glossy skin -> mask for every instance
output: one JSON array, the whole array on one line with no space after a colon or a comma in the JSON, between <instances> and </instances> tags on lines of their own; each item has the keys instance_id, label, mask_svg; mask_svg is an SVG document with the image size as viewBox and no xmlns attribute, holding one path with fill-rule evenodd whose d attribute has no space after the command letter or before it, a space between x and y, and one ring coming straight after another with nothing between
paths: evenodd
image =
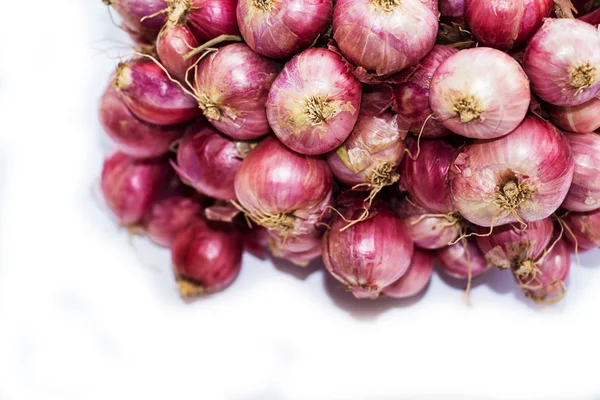
<instances>
[{"instance_id":1,"label":"glossy skin","mask_svg":"<svg viewBox=\"0 0 600 400\"><path fill-rule=\"evenodd\" d=\"M374 204L370 209L370 213L368 219L354 225L343 232L339 231L349 223L335 215L330 230L327 230L323 238L323 257L327 270L339 281L348 287L356 298L377 298L383 288L393 283L405 274L409 267L413 252L413 244L401 221L393 212L383 205ZM350 220L356 220L363 212L361 202L342 211L343 215Z\"/></svg>"},{"instance_id":2,"label":"glossy skin","mask_svg":"<svg viewBox=\"0 0 600 400\"><path fill-rule=\"evenodd\" d=\"M193 198L175 192L168 194L157 201L153 204L145 219L144 231L149 238L155 243L160 246L168 248L172 245L174 239L177 234L185 229L195 217L201 214L202 210L201 204Z\"/></svg>"},{"instance_id":3,"label":"glossy skin","mask_svg":"<svg viewBox=\"0 0 600 400\"><path fill-rule=\"evenodd\" d=\"M527 46L523 61L523 67L531 82L531 87L534 93L543 100L556 106L577 106L590 100L600 92L600 50L600 37L597 28L587 23L572 19L547 19L543 25L533 37ZM583 89L574 87L571 83L571 69L585 63L597 69L590 87ZM569 31L569 35L564 34Z\"/></svg>"},{"instance_id":4,"label":"glossy skin","mask_svg":"<svg viewBox=\"0 0 600 400\"><path fill-rule=\"evenodd\" d=\"M566 232L565 235L569 241L575 245L580 249L587 250L600 247L600 209L585 213L578 213L572 212L564 217L564 221L571 230L571 232Z\"/></svg>"},{"instance_id":5,"label":"glossy skin","mask_svg":"<svg viewBox=\"0 0 600 400\"><path fill-rule=\"evenodd\" d=\"M273 84L267 102L267 118L274 132L280 140L293 150L303 154L314 155L327 153L342 144L350 134L358 118L362 93L361 85L348 70L341 57L329 50L320 48L311 48L297 55L288 62ZM332 113L323 121L311 121L306 103L309 98L323 98L327 100Z\"/></svg>"},{"instance_id":6,"label":"glossy skin","mask_svg":"<svg viewBox=\"0 0 600 400\"><path fill-rule=\"evenodd\" d=\"M546 110L548 111L553 122L560 128L567 131L581 133L585 133L595 131L600 128L600 99L596 97L580 105L571 107L563 107L547 105Z\"/></svg>"},{"instance_id":7,"label":"glossy skin","mask_svg":"<svg viewBox=\"0 0 600 400\"><path fill-rule=\"evenodd\" d=\"M190 28L196 37L199 43L204 43L212 39L222 35L235 35L239 34L236 16L236 6L237 0L191 0L192 9L187 19L187 23Z\"/></svg>"},{"instance_id":8,"label":"glossy skin","mask_svg":"<svg viewBox=\"0 0 600 400\"><path fill-rule=\"evenodd\" d=\"M489 139L506 135L518 126L527 113L531 98L528 79L518 62L508 55L495 49L482 47L462 50L444 61L435 72L430 85L430 104L435 116L445 127L458 134L470 138ZM460 116L455 110L456 98L472 98L479 102L480 110L479 117L467 122L462 122Z\"/></svg>"},{"instance_id":9,"label":"glossy skin","mask_svg":"<svg viewBox=\"0 0 600 400\"><path fill-rule=\"evenodd\" d=\"M507 183L509 175L514 175L514 179L520 184L527 184L532 190L532 194L513 211L524 221L537 221L548 217L558 208L564 199L572 182L574 166L571 151L566 138L549 123L529 115L519 127L505 137L487 141L477 141L459 150L450 169L449 178L454 204L465 219L477 225L489 227L492 223L497 226L518 221L514 216L496 203L499 187Z\"/></svg>"},{"instance_id":10,"label":"glossy skin","mask_svg":"<svg viewBox=\"0 0 600 400\"><path fill-rule=\"evenodd\" d=\"M186 122L198 117L201 113L196 100L175 83L171 81L161 68L151 60L137 59L119 65L115 82L117 90L123 101L134 115L149 123L160 125L172 125Z\"/></svg>"},{"instance_id":11,"label":"glossy skin","mask_svg":"<svg viewBox=\"0 0 600 400\"><path fill-rule=\"evenodd\" d=\"M301 155L290 150L274 137L268 137L261 142L244 160L235 178L235 190L238 201L247 211L254 215L265 214L277 215L283 213L295 216L295 233L301 233L306 230L313 232L315 227L310 225L317 222L325 210L331 203L333 180L332 173L325 161L316 157Z\"/></svg>"},{"instance_id":12,"label":"glossy skin","mask_svg":"<svg viewBox=\"0 0 600 400\"><path fill-rule=\"evenodd\" d=\"M237 21L245 41L255 52L269 58L285 58L298 53L312 44L319 35L327 29L332 11L332 0L291 0L275 1L271 3L270 9L266 11L253 5L254 0L239 0L237 8Z\"/></svg>"},{"instance_id":13,"label":"glossy skin","mask_svg":"<svg viewBox=\"0 0 600 400\"><path fill-rule=\"evenodd\" d=\"M517 266L526 260L535 261L541 256L549 245L553 234L553 222L549 217L539 221L529 223L527 228L523 231L517 230L514 225L506 225L495 227L492 234L488 236L480 236L476 237L477 244L490 264L501 269L508 269L514 266ZM479 233L488 233L483 231Z\"/></svg>"},{"instance_id":14,"label":"glossy skin","mask_svg":"<svg viewBox=\"0 0 600 400\"><path fill-rule=\"evenodd\" d=\"M572 151L575 165L573 181L566 197L562 205L563 208L574 211L581 212L593 211L600 208L600 135L593 133L584 133L582 134L567 134L566 137Z\"/></svg>"},{"instance_id":15,"label":"glossy skin","mask_svg":"<svg viewBox=\"0 0 600 400\"><path fill-rule=\"evenodd\" d=\"M553 7L553 0L467 0L465 14L466 21L474 35L482 45L489 46L506 51L524 45L542 25L543 19L549 17Z\"/></svg>"},{"instance_id":16,"label":"glossy skin","mask_svg":"<svg viewBox=\"0 0 600 400\"><path fill-rule=\"evenodd\" d=\"M174 167L183 181L205 195L222 200L235 200L234 178L242 163L242 157L233 141L217 132L213 127L204 123L189 128L180 145L177 152L177 163Z\"/></svg>"},{"instance_id":17,"label":"glossy skin","mask_svg":"<svg viewBox=\"0 0 600 400\"><path fill-rule=\"evenodd\" d=\"M156 43L156 50L162 64L173 77L184 83L186 74L191 66L197 61L198 57L193 57L186 61L182 57L199 45L196 39L190 30L186 25L182 25L176 26L166 25L159 34Z\"/></svg>"},{"instance_id":18,"label":"glossy skin","mask_svg":"<svg viewBox=\"0 0 600 400\"><path fill-rule=\"evenodd\" d=\"M230 285L240 273L243 249L242 241L239 233L213 229L209 227L202 220L195 220L187 228L175 237L171 250L173 266L178 282L184 280L196 286L197 294L210 293L221 290Z\"/></svg>"},{"instance_id":19,"label":"glossy skin","mask_svg":"<svg viewBox=\"0 0 600 400\"><path fill-rule=\"evenodd\" d=\"M168 152L170 144L183 135L185 127L181 126L162 126L149 124L135 117L127 107L118 94L115 87L111 84L107 88L101 100L99 115L100 122L105 131L119 151L136 158L151 158L158 157Z\"/></svg>"},{"instance_id":20,"label":"glossy skin","mask_svg":"<svg viewBox=\"0 0 600 400\"><path fill-rule=\"evenodd\" d=\"M449 19L458 23L464 22L465 6L465 0L439 0L439 8L441 16Z\"/></svg>"},{"instance_id":21,"label":"glossy skin","mask_svg":"<svg viewBox=\"0 0 600 400\"><path fill-rule=\"evenodd\" d=\"M146 161L136 160L122 153L117 152L105 160L103 167L101 179L101 190L107 205L122 225L132 225L141 222L159 195L170 175L170 169L167 162L150 160Z\"/></svg>"},{"instance_id":22,"label":"glossy skin","mask_svg":"<svg viewBox=\"0 0 600 400\"><path fill-rule=\"evenodd\" d=\"M407 82L394 86L394 94L396 106L395 111L411 123L409 129L413 134L417 135L422 132L422 137L429 138L435 138L444 136L450 133L441 122L429 117L433 114L429 101L429 87L434 73L441 63L459 51L449 46L435 45L425 58L422 59L411 73L410 77Z\"/></svg>"},{"instance_id":23,"label":"glossy skin","mask_svg":"<svg viewBox=\"0 0 600 400\"><path fill-rule=\"evenodd\" d=\"M157 33L166 22L166 14L160 14L152 18L148 18L140 21L145 17L155 14L163 10L167 9L167 3L163 0L108 0L109 5L116 11L123 20L124 24L132 30L139 32L144 31L151 31Z\"/></svg>"},{"instance_id":24,"label":"glossy skin","mask_svg":"<svg viewBox=\"0 0 600 400\"><path fill-rule=\"evenodd\" d=\"M416 247L423 249L439 249L447 246L453 241L458 238L461 232L461 225L458 223L451 224L445 217L425 217L417 214L404 219L405 226Z\"/></svg>"},{"instance_id":25,"label":"glossy skin","mask_svg":"<svg viewBox=\"0 0 600 400\"><path fill-rule=\"evenodd\" d=\"M387 296L401 299L415 296L424 290L430 282L433 270L433 263L434 259L430 253L421 250L415 249L412 258L410 265L406 273L398 280L390 285L385 287L382 292Z\"/></svg>"},{"instance_id":26,"label":"glossy skin","mask_svg":"<svg viewBox=\"0 0 600 400\"><path fill-rule=\"evenodd\" d=\"M322 250L322 230L302 235L283 235L273 231L269 231L269 245L271 252L275 257L284 259L294 264L302 267L306 267L314 260L321 256Z\"/></svg>"},{"instance_id":27,"label":"glossy skin","mask_svg":"<svg viewBox=\"0 0 600 400\"><path fill-rule=\"evenodd\" d=\"M246 140L257 138L266 135L270 130L265 109L265 105L270 88L281 69L280 65L257 54L244 44L237 43L228 45L209 55L199 63L196 78L195 90L200 99L200 106L208 120L221 132L235 139Z\"/></svg>"},{"instance_id":28,"label":"glossy skin","mask_svg":"<svg viewBox=\"0 0 600 400\"><path fill-rule=\"evenodd\" d=\"M436 257L442 270L451 277L458 279L468 279L469 275L469 269L472 278L479 276L486 272L490 267L483 254L476 245L475 241L471 239L467 239L466 246L461 240L455 244L436 251Z\"/></svg>"},{"instance_id":29,"label":"glossy skin","mask_svg":"<svg viewBox=\"0 0 600 400\"><path fill-rule=\"evenodd\" d=\"M419 157L414 161L408 156L404 158L400 168L400 189L407 191L411 200L431 213L440 213L444 214L453 213L457 210L452 202L450 188L447 179L448 173L452 160L458 149L457 147L447 141L433 140L421 140ZM411 154L417 154L417 144L414 140L409 147Z\"/></svg>"},{"instance_id":30,"label":"glossy skin","mask_svg":"<svg viewBox=\"0 0 600 400\"><path fill-rule=\"evenodd\" d=\"M334 7L333 22L333 30L334 38L343 55L352 63L378 75L389 75L398 72L422 59L432 48L436 39L438 24L437 12L433 10L434 3L428 4L419 0L403 0L400 5L394 6L390 11L386 11L369 0L338 0Z\"/></svg>"}]
</instances>

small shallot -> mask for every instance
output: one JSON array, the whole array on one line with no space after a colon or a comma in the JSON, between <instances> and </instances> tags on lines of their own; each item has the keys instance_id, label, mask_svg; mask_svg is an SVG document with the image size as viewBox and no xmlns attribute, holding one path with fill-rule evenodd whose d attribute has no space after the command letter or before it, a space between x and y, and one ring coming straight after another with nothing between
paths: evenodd
<instances>
[{"instance_id":1,"label":"small shallot","mask_svg":"<svg viewBox=\"0 0 600 400\"><path fill-rule=\"evenodd\" d=\"M594 98L584 103L577 106L568 107L564 107L548 105L547 109L553 122L560 128L567 131L582 133L592 132L600 128L600 98L594 97Z\"/></svg>"},{"instance_id":2,"label":"small shallot","mask_svg":"<svg viewBox=\"0 0 600 400\"><path fill-rule=\"evenodd\" d=\"M580 134L567 134L566 138L572 150L575 165L574 170L574 175L572 184L562 205L563 208L573 211L582 212L591 211L600 208L600 135L593 133L584 133Z\"/></svg>"},{"instance_id":3,"label":"small shallot","mask_svg":"<svg viewBox=\"0 0 600 400\"><path fill-rule=\"evenodd\" d=\"M470 239L464 239L452 245L436 251L436 257L443 272L452 277L458 279L470 279L481 275L487 271L490 266L483 254L476 244L474 240Z\"/></svg>"},{"instance_id":4,"label":"small shallot","mask_svg":"<svg viewBox=\"0 0 600 400\"><path fill-rule=\"evenodd\" d=\"M411 261L410 265L407 271L400 279L384 288L382 293L389 297L402 299L415 296L424 290L430 282L433 270L433 264L434 260L431 254L421 250L415 249Z\"/></svg>"}]
</instances>

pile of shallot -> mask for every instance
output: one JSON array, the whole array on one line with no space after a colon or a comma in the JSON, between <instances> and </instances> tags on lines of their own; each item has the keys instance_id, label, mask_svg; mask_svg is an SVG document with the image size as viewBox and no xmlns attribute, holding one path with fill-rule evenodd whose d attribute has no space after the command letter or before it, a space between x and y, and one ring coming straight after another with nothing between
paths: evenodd
<instances>
[{"instance_id":1,"label":"pile of shallot","mask_svg":"<svg viewBox=\"0 0 600 400\"><path fill-rule=\"evenodd\" d=\"M572 254L600 246L600 31L600 3L587 0L256 0L103 0L135 43L134 54L119 63L100 102L100 122L117 150L105 160L100 185L106 202L119 224L171 250L174 276L181 294L185 299L226 289L240 273L244 249L260 258L282 258L301 267L322 260L327 271L358 299L404 298L420 294L428 285L434 268L469 287L474 280L494 267L507 271L529 299L551 304L565 296Z\"/></svg>"}]
</instances>

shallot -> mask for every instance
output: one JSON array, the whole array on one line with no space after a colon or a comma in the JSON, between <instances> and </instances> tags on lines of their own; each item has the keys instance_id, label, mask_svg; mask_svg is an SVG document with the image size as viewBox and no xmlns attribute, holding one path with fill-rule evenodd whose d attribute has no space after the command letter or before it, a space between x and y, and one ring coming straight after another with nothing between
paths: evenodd
<instances>
[{"instance_id":1,"label":"shallot","mask_svg":"<svg viewBox=\"0 0 600 400\"><path fill-rule=\"evenodd\" d=\"M415 249L411 261L410 265L407 271L400 279L384 288L382 292L387 296L401 299L415 296L424 290L430 282L433 270L433 263L434 259L430 253L421 250Z\"/></svg>"},{"instance_id":2,"label":"shallot","mask_svg":"<svg viewBox=\"0 0 600 400\"><path fill-rule=\"evenodd\" d=\"M563 203L562 207L569 210L580 212L592 211L596 209L600 208L600 135L593 133L585 133L581 134L567 134L566 138L572 150L574 161L574 176L571 186Z\"/></svg>"},{"instance_id":3,"label":"shallot","mask_svg":"<svg viewBox=\"0 0 600 400\"><path fill-rule=\"evenodd\" d=\"M549 105L546 107L552 120L558 127L567 131L582 133L592 132L600 128L600 98L594 97L594 98L580 105L569 107L562 107Z\"/></svg>"},{"instance_id":4,"label":"shallot","mask_svg":"<svg viewBox=\"0 0 600 400\"><path fill-rule=\"evenodd\" d=\"M562 219L566 225L567 231L565 235L570 242L580 249L587 250L600 247L600 209L598 209L593 211L584 213L578 213L570 212Z\"/></svg>"},{"instance_id":5,"label":"shallot","mask_svg":"<svg viewBox=\"0 0 600 400\"><path fill-rule=\"evenodd\" d=\"M480 249L477 246L474 240L470 239L464 239L452 245L438 250L435 254L442 271L453 278L460 279L470 279L481 275L487 271L490 266Z\"/></svg>"}]
</instances>

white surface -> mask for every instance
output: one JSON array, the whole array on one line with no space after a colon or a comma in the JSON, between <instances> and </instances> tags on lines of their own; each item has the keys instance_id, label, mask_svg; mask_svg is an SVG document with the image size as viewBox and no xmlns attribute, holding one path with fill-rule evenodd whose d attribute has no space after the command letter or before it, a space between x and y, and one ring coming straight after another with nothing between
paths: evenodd
<instances>
[{"instance_id":1,"label":"white surface","mask_svg":"<svg viewBox=\"0 0 600 400\"><path fill-rule=\"evenodd\" d=\"M247 256L242 274L228 292L185 305L176 294L170 270L168 253L147 246L142 238L129 242L126 233L117 229L92 189L98 180L105 143L96 119L97 100L116 61L94 49L116 50L111 40L124 38L110 23L100 0L35 1L31 2L4 2L0 38L0 399L168 399L172 398L225 399L474 399L583 399L600 398L599 357L600 271L597 252L584 255L582 267L574 267L567 297L561 304L541 310L523 301L507 275L494 271L484 281L497 283L476 285L471 295L473 306L465 306L460 287L450 287L436 275L425 297L413 302L356 302L320 270L302 270L259 263Z\"/></svg>"}]
</instances>

